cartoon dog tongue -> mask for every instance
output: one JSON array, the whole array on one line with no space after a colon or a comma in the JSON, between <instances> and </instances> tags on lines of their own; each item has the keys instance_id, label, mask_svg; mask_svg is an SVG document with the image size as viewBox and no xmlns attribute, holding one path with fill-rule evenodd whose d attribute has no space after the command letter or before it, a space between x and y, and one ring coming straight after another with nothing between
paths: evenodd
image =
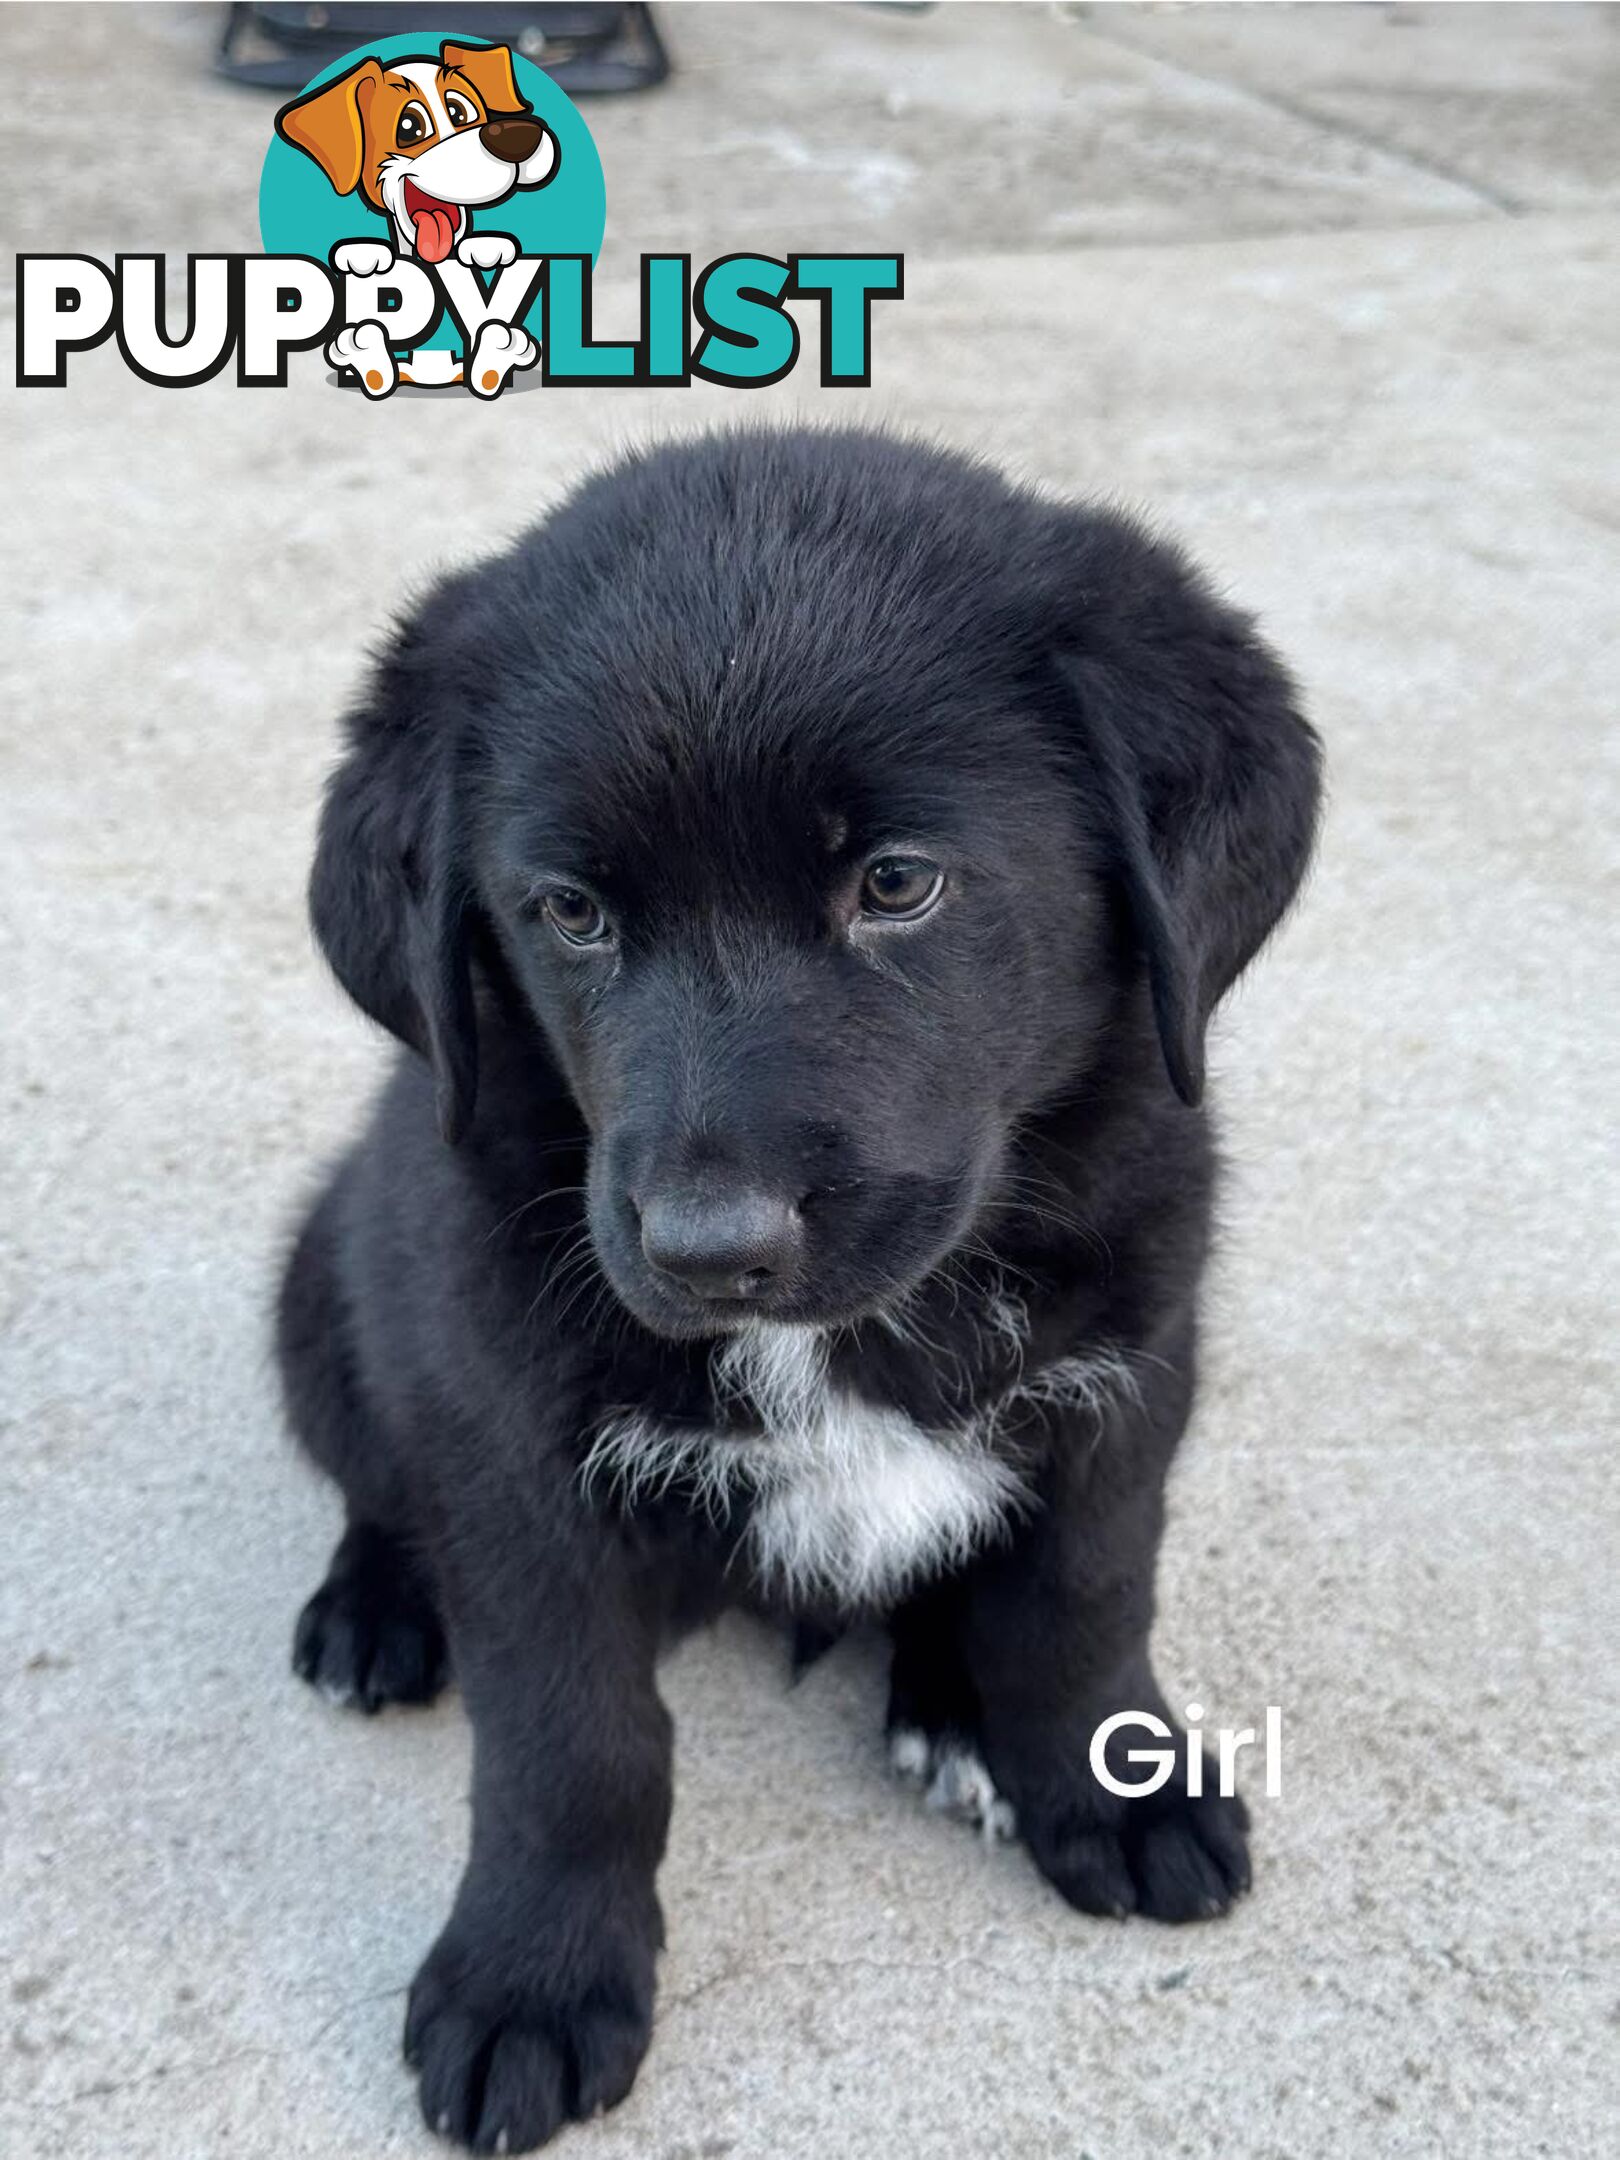
<instances>
[{"instance_id":1,"label":"cartoon dog tongue","mask_svg":"<svg viewBox=\"0 0 1620 2160\"><path fill-rule=\"evenodd\" d=\"M459 210L444 203L407 181L405 191L405 209L415 228L417 253L419 258L431 264L442 262L451 254L459 218Z\"/></svg>"}]
</instances>

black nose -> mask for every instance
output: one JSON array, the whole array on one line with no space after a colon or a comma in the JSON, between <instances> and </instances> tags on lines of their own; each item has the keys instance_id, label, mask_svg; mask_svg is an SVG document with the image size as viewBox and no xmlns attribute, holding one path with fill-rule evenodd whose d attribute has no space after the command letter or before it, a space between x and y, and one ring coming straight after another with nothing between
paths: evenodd
<instances>
[{"instance_id":1,"label":"black nose","mask_svg":"<svg viewBox=\"0 0 1620 2160\"><path fill-rule=\"evenodd\" d=\"M482 143L497 158L515 165L522 165L540 145L544 128L539 122L526 115L493 118L485 122L479 130Z\"/></svg>"},{"instance_id":2,"label":"black nose","mask_svg":"<svg viewBox=\"0 0 1620 2160\"><path fill-rule=\"evenodd\" d=\"M641 1243L646 1260L655 1271L706 1297L746 1301L761 1298L793 1273L802 1240L802 1221L794 1205L759 1191L745 1191L715 1196L680 1193L651 1196L641 1210Z\"/></svg>"}]
</instances>

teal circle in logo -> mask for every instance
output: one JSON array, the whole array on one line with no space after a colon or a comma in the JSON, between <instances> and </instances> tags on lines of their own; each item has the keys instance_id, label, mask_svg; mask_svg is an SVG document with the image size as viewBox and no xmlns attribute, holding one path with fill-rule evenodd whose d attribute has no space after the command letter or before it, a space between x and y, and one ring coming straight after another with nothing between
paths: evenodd
<instances>
[{"instance_id":1,"label":"teal circle in logo","mask_svg":"<svg viewBox=\"0 0 1620 2160\"><path fill-rule=\"evenodd\" d=\"M511 69L521 96L556 138L557 156L550 178L539 188L518 187L501 201L469 210L471 231L511 235L523 255L599 255L605 226L605 186L600 159L586 123L568 96L534 62L511 50ZM327 262L335 246L347 241L377 240L399 251L399 238L390 220L355 191L341 195L319 161L275 133L262 168L258 224L267 253L303 255ZM441 46L447 42L479 50L489 41L462 37L451 31L422 31L386 37L350 52L314 75L299 98L374 58L386 67L412 61L439 62ZM414 342L420 350L454 348L460 336L447 310L430 334ZM539 338L544 303L537 294L524 319L531 334Z\"/></svg>"}]
</instances>

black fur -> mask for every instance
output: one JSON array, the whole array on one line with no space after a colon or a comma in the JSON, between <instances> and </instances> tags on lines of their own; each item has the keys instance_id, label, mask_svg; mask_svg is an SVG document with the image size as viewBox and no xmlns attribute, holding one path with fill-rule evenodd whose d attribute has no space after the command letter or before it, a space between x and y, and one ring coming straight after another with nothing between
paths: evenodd
<instances>
[{"instance_id":1,"label":"black fur","mask_svg":"<svg viewBox=\"0 0 1620 2160\"><path fill-rule=\"evenodd\" d=\"M528 2147L628 2090L648 2038L661 1924L654 1883L670 1806L671 1727L653 1680L660 1642L736 1598L770 1602L740 1556L747 1499L701 1507L678 1486L631 1506L579 1475L592 1435L630 1406L684 1426L747 1427L748 1409L715 1398L710 1351L741 1313L825 1326L839 1385L943 1432L1005 1399L1017 1378L1106 1345L1136 1378L1097 1411L1016 1396L995 1441L1020 1466L1033 1502L989 1547L912 1585L896 1611L895 1715L977 1742L1039 1867L1077 1908L1180 1920L1221 1909L1248 1883L1241 1805L1169 1785L1149 1801L1109 1797L1086 1767L1090 1733L1114 1709L1165 1710L1147 1659L1165 1475L1188 1415L1214 1167L1201 1096L1206 1020L1294 894L1312 843L1319 755L1278 662L1173 550L1114 513L1050 503L956 457L863 434L745 434L640 456L592 483L500 560L442 584L382 658L327 801L311 895L319 939L354 1000L411 1047L301 1234L282 1295L281 1352L292 1423L347 1498L350 1528L298 1631L298 1670L366 1706L430 1694L449 1648L476 1734L471 1854L455 1908L413 1991L406 2037L428 2122L479 2150ZM650 1266L641 1239L655 1203L707 1236L738 1193L767 1194L789 1228L730 1303ZM884 850L937 861L948 884L927 920L896 927L858 912L862 870ZM560 887L602 904L613 934L573 947L544 912ZM1009 1288L1028 1316L1027 1341L980 1322ZM796 1613L812 1645L845 1614L807 1597Z\"/></svg>"}]
</instances>

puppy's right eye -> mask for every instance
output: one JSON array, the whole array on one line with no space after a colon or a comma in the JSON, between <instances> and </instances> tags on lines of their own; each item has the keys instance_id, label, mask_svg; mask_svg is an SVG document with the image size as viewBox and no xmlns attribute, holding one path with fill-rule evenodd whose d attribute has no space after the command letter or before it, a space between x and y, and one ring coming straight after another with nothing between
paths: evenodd
<instances>
[{"instance_id":1,"label":"puppy's right eye","mask_svg":"<svg viewBox=\"0 0 1620 2160\"><path fill-rule=\"evenodd\" d=\"M601 942L608 935L608 924L602 909L586 894L575 888L559 886L548 889L542 898L542 910L552 925L568 943L583 946Z\"/></svg>"},{"instance_id":2,"label":"puppy's right eye","mask_svg":"<svg viewBox=\"0 0 1620 2160\"><path fill-rule=\"evenodd\" d=\"M396 148L411 148L426 140L433 132L432 122L424 106L414 101L404 108L396 124Z\"/></svg>"},{"instance_id":3,"label":"puppy's right eye","mask_svg":"<svg viewBox=\"0 0 1620 2160\"><path fill-rule=\"evenodd\" d=\"M863 910L870 917L892 921L914 920L930 912L944 889L945 877L938 865L928 859L894 856L881 858L870 865L862 883L861 898Z\"/></svg>"}]
</instances>

